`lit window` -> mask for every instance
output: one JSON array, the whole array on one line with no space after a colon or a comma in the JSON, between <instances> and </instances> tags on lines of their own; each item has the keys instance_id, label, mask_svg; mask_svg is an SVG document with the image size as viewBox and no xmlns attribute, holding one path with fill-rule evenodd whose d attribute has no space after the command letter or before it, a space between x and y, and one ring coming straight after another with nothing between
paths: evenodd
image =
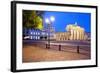
<instances>
[{"instance_id":1,"label":"lit window","mask_svg":"<svg viewBox=\"0 0 100 73\"><path fill-rule=\"evenodd\" d=\"M42 35L45 35L44 31L43 33L42 31Z\"/></svg>"},{"instance_id":2,"label":"lit window","mask_svg":"<svg viewBox=\"0 0 100 73\"><path fill-rule=\"evenodd\" d=\"M40 39L39 35L38 38L39 39Z\"/></svg>"},{"instance_id":3,"label":"lit window","mask_svg":"<svg viewBox=\"0 0 100 73\"><path fill-rule=\"evenodd\" d=\"M32 36L30 36L30 39L32 39Z\"/></svg>"},{"instance_id":4,"label":"lit window","mask_svg":"<svg viewBox=\"0 0 100 73\"><path fill-rule=\"evenodd\" d=\"M34 38L37 39L37 36Z\"/></svg>"},{"instance_id":5,"label":"lit window","mask_svg":"<svg viewBox=\"0 0 100 73\"><path fill-rule=\"evenodd\" d=\"M32 32L29 33L34 34Z\"/></svg>"}]
</instances>

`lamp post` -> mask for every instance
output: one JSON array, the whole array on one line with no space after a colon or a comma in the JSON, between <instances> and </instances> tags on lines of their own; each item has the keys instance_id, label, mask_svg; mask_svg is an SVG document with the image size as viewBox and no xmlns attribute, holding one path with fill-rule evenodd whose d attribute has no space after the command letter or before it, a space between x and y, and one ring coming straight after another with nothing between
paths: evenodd
<instances>
[{"instance_id":1,"label":"lamp post","mask_svg":"<svg viewBox=\"0 0 100 73\"><path fill-rule=\"evenodd\" d=\"M50 49L50 25L55 21L55 17L53 16L49 17L51 18L46 18L45 21L48 26L48 49Z\"/></svg>"}]
</instances>

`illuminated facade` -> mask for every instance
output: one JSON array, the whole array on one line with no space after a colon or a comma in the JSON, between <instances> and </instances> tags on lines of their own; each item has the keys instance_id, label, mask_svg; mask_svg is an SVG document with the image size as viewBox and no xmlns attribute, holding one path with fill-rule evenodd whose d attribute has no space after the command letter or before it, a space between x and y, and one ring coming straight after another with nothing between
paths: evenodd
<instances>
[{"instance_id":1,"label":"illuminated facade","mask_svg":"<svg viewBox=\"0 0 100 73\"><path fill-rule=\"evenodd\" d=\"M57 40L61 41L68 40L69 40L69 36L70 36L69 32L57 32L59 33L55 33L54 37L56 41Z\"/></svg>"},{"instance_id":2,"label":"illuminated facade","mask_svg":"<svg viewBox=\"0 0 100 73\"><path fill-rule=\"evenodd\" d=\"M48 37L49 37L49 35L50 35L50 39L54 39L54 34L53 31L48 32L48 30L47 31L46 30L39 30L39 29L29 29L29 30L27 30L28 33L25 33L25 32L23 33L25 36L24 39L32 39L32 40L46 40L49 39ZM50 33L50 34L49 34Z\"/></svg>"},{"instance_id":3,"label":"illuminated facade","mask_svg":"<svg viewBox=\"0 0 100 73\"><path fill-rule=\"evenodd\" d=\"M84 28L83 28L79 26L77 26L77 24L72 25L74 24L69 24L69 26L68 24L66 28L67 32L63 32L55 33L55 37L53 37L57 40L64 40L62 41L67 40L86 40L87 38L87 34L86 36L85 32Z\"/></svg>"},{"instance_id":4,"label":"illuminated facade","mask_svg":"<svg viewBox=\"0 0 100 73\"><path fill-rule=\"evenodd\" d=\"M23 38L26 39L39 40L43 40L47 39L48 35L48 32L42 31L43 30L34 29L30 29L26 31L29 33L24 33L24 35L27 35Z\"/></svg>"},{"instance_id":5,"label":"illuminated facade","mask_svg":"<svg viewBox=\"0 0 100 73\"><path fill-rule=\"evenodd\" d=\"M89 37L88 36L85 32L84 28L83 28L79 26L75 23L76 24L70 24L66 26L66 28L67 32L55 32L55 29L52 27L50 27L50 31L48 31L48 29L43 30L33 29L28 30L28 31L29 32L24 34L29 36L24 38L24 39L28 39L27 38L35 40L47 40L48 39L60 41L71 40L86 40L91 38ZM49 37L51 38L48 38Z\"/></svg>"}]
</instances>

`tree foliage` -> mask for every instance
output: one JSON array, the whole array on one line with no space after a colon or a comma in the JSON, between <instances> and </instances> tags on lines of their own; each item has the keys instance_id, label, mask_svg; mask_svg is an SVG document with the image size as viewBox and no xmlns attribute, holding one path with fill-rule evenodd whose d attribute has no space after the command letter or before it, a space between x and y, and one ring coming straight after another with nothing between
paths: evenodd
<instances>
[{"instance_id":1,"label":"tree foliage","mask_svg":"<svg viewBox=\"0 0 100 73\"><path fill-rule=\"evenodd\" d=\"M43 29L43 21L41 16L37 15L37 12L32 10L28 11L30 10L23 10L23 27L28 28L41 29L39 30Z\"/></svg>"}]
</instances>

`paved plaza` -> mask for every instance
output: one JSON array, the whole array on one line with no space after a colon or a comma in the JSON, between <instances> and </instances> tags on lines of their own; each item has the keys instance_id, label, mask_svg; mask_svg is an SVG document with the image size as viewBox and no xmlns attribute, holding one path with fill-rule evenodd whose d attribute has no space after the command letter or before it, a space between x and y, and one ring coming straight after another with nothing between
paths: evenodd
<instances>
[{"instance_id":1,"label":"paved plaza","mask_svg":"<svg viewBox=\"0 0 100 73\"><path fill-rule=\"evenodd\" d=\"M61 42L57 41L52 41L50 42L51 46L50 44L50 49L46 48L46 45L47 41L34 41L26 40L28 41L24 41L23 46L23 62L27 63L30 62L37 62L52 61L62 61L67 60L65 61L70 60L83 60L90 59L91 57L90 50L91 52L90 45L90 41L61 41L63 42L59 41ZM66 43L68 45L62 45L61 50L60 52L59 50L59 46L57 45L51 45L53 44L57 43L55 44L59 43L64 44ZM81 52L77 53L77 46L73 46L73 45L77 45L77 44L81 45L78 47L80 48L79 51Z\"/></svg>"}]
</instances>

